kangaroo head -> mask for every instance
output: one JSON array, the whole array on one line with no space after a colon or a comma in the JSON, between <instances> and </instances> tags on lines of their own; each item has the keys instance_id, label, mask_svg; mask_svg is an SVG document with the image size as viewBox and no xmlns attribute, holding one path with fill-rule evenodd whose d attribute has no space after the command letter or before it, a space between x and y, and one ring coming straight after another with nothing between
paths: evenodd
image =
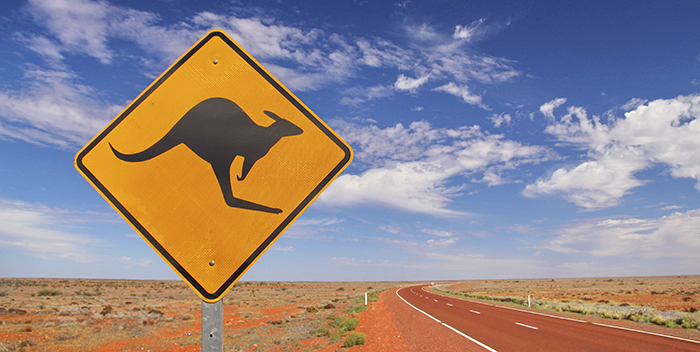
<instances>
[{"instance_id":1,"label":"kangaroo head","mask_svg":"<svg viewBox=\"0 0 700 352\"><path fill-rule=\"evenodd\" d=\"M274 113L269 111L264 111L264 113L274 120L273 124L265 128L265 137L261 143L265 146L255 150L253 153L246 154L241 172L241 176L237 177L238 181L244 180L247 175L257 161L268 153L269 149L273 147L280 139L284 137L298 135L303 133L303 130L292 123L280 117Z\"/></svg>"},{"instance_id":2,"label":"kangaroo head","mask_svg":"<svg viewBox=\"0 0 700 352\"><path fill-rule=\"evenodd\" d=\"M280 138L288 136L292 136L302 134L303 130L290 122L280 117L274 113L269 111L265 111L263 112L275 121L275 122L267 128L270 132L274 134Z\"/></svg>"}]
</instances>

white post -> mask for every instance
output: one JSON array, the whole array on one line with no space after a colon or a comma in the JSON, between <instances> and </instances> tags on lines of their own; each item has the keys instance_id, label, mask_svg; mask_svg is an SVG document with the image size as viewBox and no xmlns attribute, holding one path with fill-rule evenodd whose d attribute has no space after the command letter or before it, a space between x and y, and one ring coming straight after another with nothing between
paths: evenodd
<instances>
[{"instance_id":1,"label":"white post","mask_svg":"<svg viewBox=\"0 0 700 352\"><path fill-rule=\"evenodd\" d=\"M531 302L530 295L528 295L528 307L531 307Z\"/></svg>"},{"instance_id":2,"label":"white post","mask_svg":"<svg viewBox=\"0 0 700 352\"><path fill-rule=\"evenodd\" d=\"M367 305L368 304L367 299L367 292L365 292L365 305Z\"/></svg>"}]
</instances>

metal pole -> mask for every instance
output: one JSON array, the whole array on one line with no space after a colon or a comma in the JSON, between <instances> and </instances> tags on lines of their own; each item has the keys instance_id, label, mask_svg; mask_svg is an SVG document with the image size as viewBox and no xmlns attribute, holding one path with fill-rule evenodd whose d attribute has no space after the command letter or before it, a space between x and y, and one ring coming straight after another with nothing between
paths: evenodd
<instances>
[{"instance_id":1,"label":"metal pole","mask_svg":"<svg viewBox=\"0 0 700 352\"><path fill-rule=\"evenodd\" d=\"M531 304L530 295L528 295L528 307L531 307Z\"/></svg>"},{"instance_id":2,"label":"metal pole","mask_svg":"<svg viewBox=\"0 0 700 352\"><path fill-rule=\"evenodd\" d=\"M214 303L208 303L202 300L202 352L223 352L223 304L221 300Z\"/></svg>"}]
</instances>

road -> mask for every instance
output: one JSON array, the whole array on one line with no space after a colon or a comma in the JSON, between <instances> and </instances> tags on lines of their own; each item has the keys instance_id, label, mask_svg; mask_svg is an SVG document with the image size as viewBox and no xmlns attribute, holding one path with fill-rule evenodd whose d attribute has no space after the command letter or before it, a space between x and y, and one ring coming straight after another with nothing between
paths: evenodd
<instances>
[{"instance_id":1,"label":"road","mask_svg":"<svg viewBox=\"0 0 700 352\"><path fill-rule=\"evenodd\" d=\"M401 300L432 319L424 319L426 324L439 324L487 351L617 351L700 351L700 341L685 339L671 336L628 329L605 324L595 323L520 309L493 305L486 303L449 297L428 292L421 285L397 289L396 294Z\"/></svg>"}]
</instances>

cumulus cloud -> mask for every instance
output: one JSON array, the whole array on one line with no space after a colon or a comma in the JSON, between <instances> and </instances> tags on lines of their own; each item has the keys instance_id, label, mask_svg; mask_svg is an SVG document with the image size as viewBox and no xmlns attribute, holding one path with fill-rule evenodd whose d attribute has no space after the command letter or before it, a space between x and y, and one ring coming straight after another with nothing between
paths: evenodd
<instances>
[{"instance_id":1,"label":"cumulus cloud","mask_svg":"<svg viewBox=\"0 0 700 352\"><path fill-rule=\"evenodd\" d=\"M493 122L494 126L494 127L498 128L502 125L504 124L506 125L510 125L512 118L510 114L504 113L500 113L502 114L495 114L488 118Z\"/></svg>"},{"instance_id":2,"label":"cumulus cloud","mask_svg":"<svg viewBox=\"0 0 700 352\"><path fill-rule=\"evenodd\" d=\"M528 185L523 194L529 197L540 195L559 195L587 211L619 205L623 197L637 187L642 186L645 182L636 178L635 173L656 165L664 166L673 177L696 179L696 188L700 189L700 156L697 152L700 148L700 96L694 95L651 101L625 113L623 117L603 124L597 115L590 118L582 107L568 107L568 113L553 121L545 130L559 141L587 151L589 159L574 167L556 169L550 176L538 179L535 183Z\"/></svg>"},{"instance_id":3,"label":"cumulus cloud","mask_svg":"<svg viewBox=\"0 0 700 352\"><path fill-rule=\"evenodd\" d=\"M678 212L664 217L647 219L639 218L608 218L584 220L567 225L556 231L557 236L545 243L544 247L554 251L566 253L583 253L595 256L633 257L647 259L670 258L680 259L685 258L696 258L700 247L700 234L697 230L700 225L700 210L692 210L684 213Z\"/></svg>"},{"instance_id":4,"label":"cumulus cloud","mask_svg":"<svg viewBox=\"0 0 700 352\"><path fill-rule=\"evenodd\" d=\"M553 100L542 105L539 109L541 113L550 118L553 119L555 118L553 112L556 108L562 105L566 102L567 98L558 98Z\"/></svg>"},{"instance_id":5,"label":"cumulus cloud","mask_svg":"<svg viewBox=\"0 0 700 352\"><path fill-rule=\"evenodd\" d=\"M431 214L438 216L460 216L466 213L451 210L447 207L453 197L459 195L465 185L460 184L450 185L450 180L456 176L483 173L485 177L476 181L492 184L486 175L499 175L524 163L537 163L549 159L551 155L547 149L539 146L528 146L506 139L501 135L492 135L482 132L478 126L462 127L455 129L433 128L426 122L414 122L407 128L401 124L383 129L374 125L362 126L339 121L335 123L336 131L354 146L356 160L370 168L358 175L346 174L340 176L318 199L324 203L336 205L347 205L367 203L384 205L410 211Z\"/></svg>"}]
</instances>

